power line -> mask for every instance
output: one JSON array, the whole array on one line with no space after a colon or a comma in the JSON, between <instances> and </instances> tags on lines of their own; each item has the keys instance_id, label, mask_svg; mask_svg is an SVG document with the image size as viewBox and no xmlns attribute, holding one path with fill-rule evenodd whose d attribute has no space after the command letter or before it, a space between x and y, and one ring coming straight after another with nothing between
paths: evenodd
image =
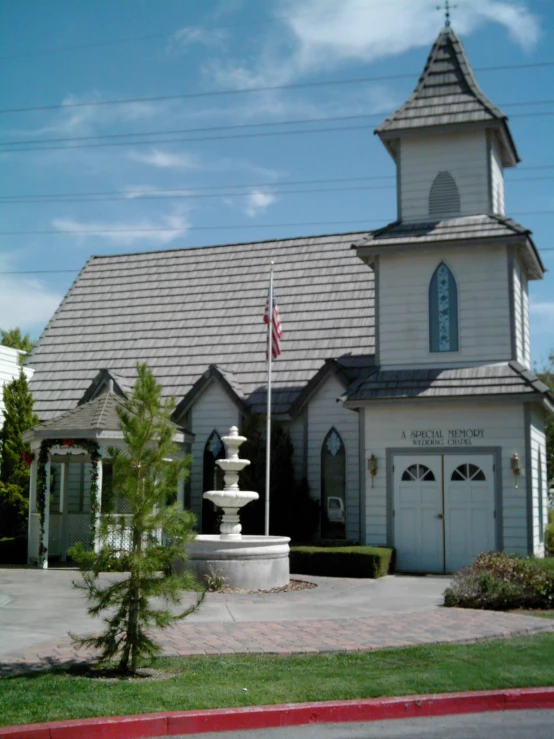
<instances>
[{"instance_id":1,"label":"power line","mask_svg":"<svg viewBox=\"0 0 554 739\"><path fill-rule=\"evenodd\" d=\"M407 74L402 74L320 81L311 81L278 85L259 86L244 88L239 88L156 96L149 96L100 101L91 101L0 109L0 114L31 112L86 107L93 107L150 102L157 102L173 100L211 97L225 95L245 94L290 89L300 89L321 87L332 85L355 84L378 81L387 81L401 79L414 79L413 73ZM534 69L554 66L554 61L544 61L534 63L480 67L475 67L474 72L506 71L520 69Z\"/></svg>"},{"instance_id":2,"label":"power line","mask_svg":"<svg viewBox=\"0 0 554 739\"><path fill-rule=\"evenodd\" d=\"M0 147L9 146L26 146L39 144L90 141L148 136L174 135L184 133L210 132L251 128L269 127L287 125L296 125L314 123L333 122L371 118L382 119L394 111L387 113L368 113L343 116L331 116L315 118L286 120L282 121L265 121L252 123L178 129L146 131L142 132L129 132L83 136L51 138L30 140L0 141ZM503 108L554 104L554 99L546 100L523 101L504 103L498 103Z\"/></svg>"},{"instance_id":3,"label":"power line","mask_svg":"<svg viewBox=\"0 0 554 739\"><path fill-rule=\"evenodd\" d=\"M149 146L155 144L173 144L177 143L207 141L262 138L280 136L300 135L362 130L368 130L370 124L359 126L335 126L311 129L302 129L290 131L255 132L240 134L233 134L203 137L182 137L170 139L155 139L144 141L102 142L64 146L57 145L51 146L32 146L17 148L0 148L0 153L21 153L38 151L63 150L67 151L73 149L136 146ZM554 111L548 112L539 112L523 114L516 114L511 118L531 118L554 115Z\"/></svg>"},{"instance_id":4,"label":"power line","mask_svg":"<svg viewBox=\"0 0 554 739\"><path fill-rule=\"evenodd\" d=\"M233 189L264 188L319 184L370 181L381 181L396 180L395 175L380 175L376 176L365 176L284 181L278 182L248 182L250 183L205 186L190 188L174 188L139 190L123 190L56 193L36 193L13 195L0 195L0 201L9 202L16 201L20 199L44 199L44 203L56 198L91 198L107 196L121 196L132 200L134 195L138 198L145 195L179 193L188 193L192 190L196 192L229 190ZM554 169L554 164L544 164L542 165L526 165L520 169L505 172L508 176L525 174L529 171L538 171ZM551 179L551 176L543 177L522 178L518 177L510 182Z\"/></svg>"},{"instance_id":5,"label":"power line","mask_svg":"<svg viewBox=\"0 0 554 739\"><path fill-rule=\"evenodd\" d=\"M72 203L125 202L134 203L146 200L172 200L187 199L242 198L262 192L272 195L298 195L320 193L328 193L382 190L396 189L396 185L375 185L371 186L355 185L343 187L310 188L298 190L280 190L266 186L262 189L247 190L243 192L230 192L200 193L189 191L179 194L154 194L146 191L137 196L126 195L88 198L70 197L64 197L45 199L27 199L5 200L0 197L0 205L12 205ZM546 177L524 178L516 180L514 184L523 182L553 180L554 176Z\"/></svg>"},{"instance_id":6,"label":"power line","mask_svg":"<svg viewBox=\"0 0 554 739\"><path fill-rule=\"evenodd\" d=\"M79 235L77 236L112 234L137 233L153 233L157 232L174 233L185 233L190 231L229 230L294 227L315 226L367 224L372 222L364 220L337 221L321 221L261 224L224 225L169 227L147 227L131 229L49 229L30 231L0 231L0 236L27 235ZM554 210L540 210L538 211L517 212L510 214L514 216L532 216L553 214Z\"/></svg>"}]
</instances>

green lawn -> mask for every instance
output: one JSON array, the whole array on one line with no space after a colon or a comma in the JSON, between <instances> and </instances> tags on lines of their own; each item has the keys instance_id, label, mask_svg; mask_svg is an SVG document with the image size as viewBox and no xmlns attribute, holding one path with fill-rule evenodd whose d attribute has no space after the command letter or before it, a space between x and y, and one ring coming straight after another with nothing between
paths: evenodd
<instances>
[{"instance_id":1,"label":"green lawn","mask_svg":"<svg viewBox=\"0 0 554 739\"><path fill-rule=\"evenodd\" d=\"M469 645L415 647L366 653L284 657L262 656L199 657L183 659L159 659L152 665L173 675L170 679L148 682L102 681L81 675L76 671L46 672L24 677L4 678L0 685L0 725L6 725L75 718L208 708L400 695L516 687L554 685L554 635L547 634L509 640L497 640Z\"/></svg>"}]
</instances>

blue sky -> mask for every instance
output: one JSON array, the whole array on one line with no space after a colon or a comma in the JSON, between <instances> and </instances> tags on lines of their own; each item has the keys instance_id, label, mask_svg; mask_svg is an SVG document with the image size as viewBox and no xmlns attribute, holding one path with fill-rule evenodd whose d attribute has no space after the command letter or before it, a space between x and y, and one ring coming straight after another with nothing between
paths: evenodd
<instances>
[{"instance_id":1,"label":"blue sky","mask_svg":"<svg viewBox=\"0 0 554 739\"><path fill-rule=\"evenodd\" d=\"M89 255L105 254L376 228L395 218L394 166L372 129L411 93L444 19L432 0L152 0L62 0L5 2L0 3L1 110L51 106L51 109L0 113L0 197L27 196L44 202L0 202L1 231L52 231L45 234L4 234L0 243L0 327L19 325L37 337ZM549 0L459 0L452 13L454 30L460 35L481 87L507 114L523 163L507 174L507 213L531 229L549 272L543 282L531 284L533 359L541 365L554 345L554 241L549 237L554 223L554 66L478 71L480 67L525 65L554 60L554 3ZM397 77L307 87L304 82ZM223 95L206 93L249 87L278 89ZM143 98L128 104L81 106L77 103ZM58 233L67 230L120 232L90 235ZM153 101L145 98L182 95L190 96ZM291 135L266 135L293 130L306 133ZM10 152L13 147L42 150ZM83 200L80 193L100 193ZM282 121L309 121L284 126Z\"/></svg>"}]
</instances>

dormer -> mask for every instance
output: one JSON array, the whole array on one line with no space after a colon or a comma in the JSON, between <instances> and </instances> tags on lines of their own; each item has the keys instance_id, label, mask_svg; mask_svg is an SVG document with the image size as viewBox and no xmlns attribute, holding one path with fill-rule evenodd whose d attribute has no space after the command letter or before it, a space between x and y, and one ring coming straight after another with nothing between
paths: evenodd
<instances>
[{"instance_id":1,"label":"dormer","mask_svg":"<svg viewBox=\"0 0 554 739\"><path fill-rule=\"evenodd\" d=\"M398 220L406 223L436 221L456 217L488 214L504 215L504 168L516 166L519 159L504 113L486 97L477 84L461 43L451 27L444 27L432 48L423 72L413 93L403 105L377 128L376 132L396 163Z\"/></svg>"}]
</instances>

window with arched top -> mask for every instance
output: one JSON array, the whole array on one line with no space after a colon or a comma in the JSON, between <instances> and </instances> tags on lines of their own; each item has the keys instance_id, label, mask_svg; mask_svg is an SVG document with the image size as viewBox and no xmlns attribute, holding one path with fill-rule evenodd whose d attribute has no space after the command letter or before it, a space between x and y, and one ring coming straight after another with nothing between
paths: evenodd
<instances>
[{"instance_id":1,"label":"window with arched top","mask_svg":"<svg viewBox=\"0 0 554 739\"><path fill-rule=\"evenodd\" d=\"M220 467L216 464L216 460L221 459L225 457L225 452L224 445L218 432L215 429L209 436L204 448L203 463L203 492L211 490L222 490L224 486L224 474ZM202 533L208 534L215 533L220 533L216 530L218 515L217 508L211 501L202 498Z\"/></svg>"},{"instance_id":2,"label":"window with arched top","mask_svg":"<svg viewBox=\"0 0 554 739\"><path fill-rule=\"evenodd\" d=\"M321 534L322 538L339 539L346 538L346 451L342 438L333 426L327 434L323 442L321 450Z\"/></svg>"},{"instance_id":3,"label":"window with arched top","mask_svg":"<svg viewBox=\"0 0 554 739\"><path fill-rule=\"evenodd\" d=\"M482 469L476 465L471 463L466 463L459 466L452 472L451 481L486 481L486 476Z\"/></svg>"},{"instance_id":4,"label":"window with arched top","mask_svg":"<svg viewBox=\"0 0 554 739\"><path fill-rule=\"evenodd\" d=\"M461 201L458 187L454 178L448 171L441 171L436 176L431 187L429 197L429 215L440 218L450 216L461 215Z\"/></svg>"},{"instance_id":5,"label":"window with arched top","mask_svg":"<svg viewBox=\"0 0 554 739\"><path fill-rule=\"evenodd\" d=\"M429 340L431 352L453 352L459 350L458 321L458 295L456 282L452 273L446 264L442 261L435 271L430 282L429 293Z\"/></svg>"},{"instance_id":6,"label":"window with arched top","mask_svg":"<svg viewBox=\"0 0 554 739\"><path fill-rule=\"evenodd\" d=\"M423 481L435 481L435 476L432 470L424 464L412 464L403 471L401 480L404 482L409 482L422 480Z\"/></svg>"}]
</instances>

